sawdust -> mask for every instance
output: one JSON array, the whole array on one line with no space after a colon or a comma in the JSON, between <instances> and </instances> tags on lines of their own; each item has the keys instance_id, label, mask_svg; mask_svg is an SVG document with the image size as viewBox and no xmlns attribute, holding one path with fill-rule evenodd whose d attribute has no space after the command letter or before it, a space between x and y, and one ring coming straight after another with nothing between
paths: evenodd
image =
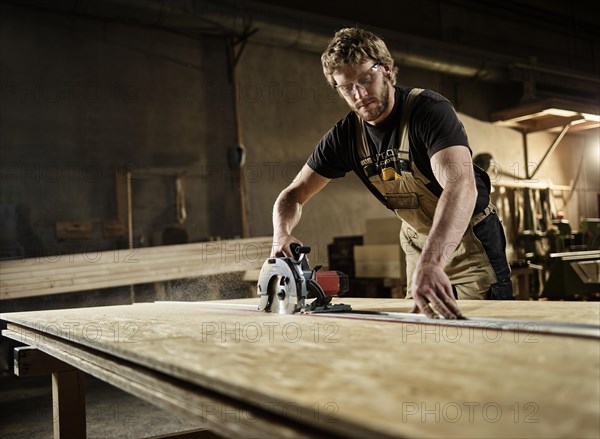
<instances>
[{"instance_id":1,"label":"sawdust","mask_svg":"<svg viewBox=\"0 0 600 439\"><path fill-rule=\"evenodd\" d=\"M183 280L172 283L168 289L166 296L166 300L173 301L196 301L221 300L253 297L255 293L255 285L249 282L243 280L243 273L228 273L226 274L212 275L194 279Z\"/></svg>"}]
</instances>

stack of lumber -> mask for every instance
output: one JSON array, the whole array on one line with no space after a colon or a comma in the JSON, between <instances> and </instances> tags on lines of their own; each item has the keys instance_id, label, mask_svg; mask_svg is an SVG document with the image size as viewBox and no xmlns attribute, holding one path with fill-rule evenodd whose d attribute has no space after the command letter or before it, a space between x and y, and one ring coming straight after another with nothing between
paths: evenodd
<instances>
[{"instance_id":1,"label":"stack of lumber","mask_svg":"<svg viewBox=\"0 0 600 439\"><path fill-rule=\"evenodd\" d=\"M154 247L101 251L5 261L0 261L0 300L14 299L35 296L82 291L155 282L253 270L260 268L270 253L272 242L271 236L245 239L227 240Z\"/></svg>"},{"instance_id":2,"label":"stack of lumber","mask_svg":"<svg viewBox=\"0 0 600 439\"><path fill-rule=\"evenodd\" d=\"M404 280L406 276L405 261L402 249L399 244L399 237L401 222L398 218L394 217L383 218L367 219L363 245L354 246L355 273L358 278L382 278L399 279Z\"/></svg>"}]
</instances>

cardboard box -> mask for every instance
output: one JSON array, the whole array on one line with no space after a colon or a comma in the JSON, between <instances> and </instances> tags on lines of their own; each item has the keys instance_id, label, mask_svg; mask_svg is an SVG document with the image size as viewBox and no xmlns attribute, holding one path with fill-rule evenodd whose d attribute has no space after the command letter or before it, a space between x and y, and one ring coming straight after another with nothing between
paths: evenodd
<instances>
[{"instance_id":1,"label":"cardboard box","mask_svg":"<svg viewBox=\"0 0 600 439\"><path fill-rule=\"evenodd\" d=\"M399 244L381 244L377 245L354 246L355 273L356 277L361 278L390 278L403 279L405 276L405 263L402 251Z\"/></svg>"},{"instance_id":2,"label":"cardboard box","mask_svg":"<svg viewBox=\"0 0 600 439\"><path fill-rule=\"evenodd\" d=\"M399 243L399 236L401 225L401 220L394 216L383 218L374 218L366 220L366 230L364 236L364 245L378 245L395 244Z\"/></svg>"}]
</instances>

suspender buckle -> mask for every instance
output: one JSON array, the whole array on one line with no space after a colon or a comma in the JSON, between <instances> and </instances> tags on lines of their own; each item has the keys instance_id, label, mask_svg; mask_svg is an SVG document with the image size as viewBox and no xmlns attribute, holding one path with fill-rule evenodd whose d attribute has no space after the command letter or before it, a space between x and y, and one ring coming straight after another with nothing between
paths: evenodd
<instances>
[{"instance_id":1,"label":"suspender buckle","mask_svg":"<svg viewBox=\"0 0 600 439\"><path fill-rule=\"evenodd\" d=\"M493 213L497 213L496 208L490 203L483 211L473 216L471 220L470 225L474 227L482 221L488 216Z\"/></svg>"}]
</instances>

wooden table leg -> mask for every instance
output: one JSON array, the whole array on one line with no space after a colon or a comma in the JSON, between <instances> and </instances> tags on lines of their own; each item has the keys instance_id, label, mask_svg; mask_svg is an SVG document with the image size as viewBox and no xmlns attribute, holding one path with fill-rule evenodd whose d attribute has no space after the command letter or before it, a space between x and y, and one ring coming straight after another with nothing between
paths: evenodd
<instances>
[{"instance_id":1,"label":"wooden table leg","mask_svg":"<svg viewBox=\"0 0 600 439\"><path fill-rule=\"evenodd\" d=\"M63 438L86 438L86 432L85 391L84 379L84 375L79 369L66 372L57 372L52 374L52 381L54 436L56 439Z\"/></svg>"},{"instance_id":2,"label":"wooden table leg","mask_svg":"<svg viewBox=\"0 0 600 439\"><path fill-rule=\"evenodd\" d=\"M79 370L49 355L32 347L27 346L14 348L14 367L15 375L22 377L52 374L53 415L54 433L54 438L86 438L86 419L84 374Z\"/></svg>"}]
</instances>

